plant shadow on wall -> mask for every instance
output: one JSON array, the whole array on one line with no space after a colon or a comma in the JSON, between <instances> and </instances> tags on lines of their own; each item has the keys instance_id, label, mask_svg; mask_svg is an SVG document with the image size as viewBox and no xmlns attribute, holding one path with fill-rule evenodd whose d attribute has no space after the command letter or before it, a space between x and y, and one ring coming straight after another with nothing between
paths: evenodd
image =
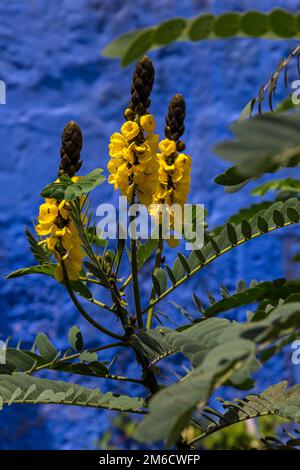
<instances>
[{"instance_id":1,"label":"plant shadow on wall","mask_svg":"<svg viewBox=\"0 0 300 470\"><path fill-rule=\"evenodd\" d=\"M155 132L155 118L149 113L150 95L154 81L154 67L146 55L136 65L132 83L131 98L121 130L111 136L109 147L109 183L126 198L130 207L137 201L148 207L159 228L157 238L144 242L132 236L129 242L119 237L115 245L98 236L89 200L89 193L105 181L99 168L84 176L75 175L81 166L82 135L78 125L71 121L63 130L59 178L40 192L45 201L41 206L35 231L38 237L27 229L26 234L37 264L11 273L8 278L32 274L47 275L63 285L78 311L95 330L95 337L101 333L107 342L87 351L80 329L74 325L68 332L70 347L60 352L44 333L39 333L31 350L7 344L5 363L0 365L0 406L18 404L54 404L108 409L135 416L134 425L126 423L135 439L145 444L163 440L166 447L189 449L204 445L208 447L247 447L251 439L251 447L283 449L297 448L300 442L298 430L281 430L277 438L266 434L276 432L276 423L298 423L300 419L300 385L289 386L285 381L268 385L259 393L254 393L254 373L298 338L300 330L300 282L281 279L247 285L240 280L234 293L222 286L219 300L209 294L210 307L205 308L197 293L193 294L196 314L192 316L180 305L185 321L178 329L166 328L163 324L166 313L158 310L161 301L188 282L190 278L223 255L254 239L298 223L300 219L299 181L294 179L272 181L255 189L260 194L274 188L278 193L274 201L252 206L238 213L222 226L212 228L206 227L203 247L187 253L178 252L171 267L165 257L160 214L152 209L151 203L165 204L169 208L171 237L167 243L175 248L173 203L184 206L189 192L191 159L185 152L185 144L181 139L184 132L185 102L181 95L175 95L168 106L164 138L160 141ZM300 160L300 111L290 103L290 110L267 113L245 120L245 113L253 109L253 100L243 114L243 119L233 125L234 139L218 145L216 152L234 165L216 178L217 182L238 190L249 181L284 167L297 167ZM45 370L123 382L125 394L106 393L70 382L39 378L38 372ZM163 381L164 361L175 354L190 363L184 377L166 385ZM118 352L125 350L130 351L140 370L140 376L130 377L115 374L114 368L118 361ZM152 289L147 303L143 304L140 294L141 268L147 263L151 266ZM221 386L244 393L244 398L217 402L212 397ZM241 322L228 320L225 316L233 310L246 305L255 305ZM83 305L82 298L102 313L100 323ZM105 350L114 350L117 356L110 364L99 359L98 354L105 357ZM248 436L232 441L234 425ZM136 386L139 396L126 396L127 384ZM107 315L115 318L115 329L104 326ZM110 302L95 297L95 285L98 291L110 296ZM260 425L254 425L253 418L269 418ZM119 274L130 265L127 275ZM134 302L127 301L132 290ZM274 90L274 75L270 82ZM134 227L136 220L133 216L131 222Z\"/></svg>"}]
</instances>

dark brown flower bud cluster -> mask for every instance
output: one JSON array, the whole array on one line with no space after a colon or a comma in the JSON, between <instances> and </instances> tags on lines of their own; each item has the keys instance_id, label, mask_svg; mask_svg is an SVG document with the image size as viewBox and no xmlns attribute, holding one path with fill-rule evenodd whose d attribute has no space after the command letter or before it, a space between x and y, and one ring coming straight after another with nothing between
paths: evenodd
<instances>
[{"instance_id":1,"label":"dark brown flower bud cluster","mask_svg":"<svg viewBox=\"0 0 300 470\"><path fill-rule=\"evenodd\" d=\"M144 56L141 60L139 60L136 66L133 78L131 90L131 100L128 109L126 110L127 114L130 114L129 110L137 114L142 115L146 114L151 102L149 98L153 87L155 71L152 62L148 56ZM126 117L131 119L131 116Z\"/></svg>"},{"instance_id":2,"label":"dark brown flower bud cluster","mask_svg":"<svg viewBox=\"0 0 300 470\"><path fill-rule=\"evenodd\" d=\"M175 141L177 144L177 150L182 152L185 148L185 145L183 141L179 140L183 134L185 130L184 122L185 116L185 102L184 97L180 94L176 94L171 100L168 108L168 112L166 117L165 136L169 139Z\"/></svg>"},{"instance_id":3,"label":"dark brown flower bud cluster","mask_svg":"<svg viewBox=\"0 0 300 470\"><path fill-rule=\"evenodd\" d=\"M80 128L74 121L70 121L65 127L62 134L62 143L60 151L61 160L59 170L58 176L67 175L71 177L81 168L82 162L80 159L80 154L82 147L82 133Z\"/></svg>"}]
</instances>

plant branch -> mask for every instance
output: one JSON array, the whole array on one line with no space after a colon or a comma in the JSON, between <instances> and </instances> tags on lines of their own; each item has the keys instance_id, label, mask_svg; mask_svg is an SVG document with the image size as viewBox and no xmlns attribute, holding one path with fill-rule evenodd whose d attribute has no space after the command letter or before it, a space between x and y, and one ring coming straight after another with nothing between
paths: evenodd
<instances>
[{"instance_id":1,"label":"plant branch","mask_svg":"<svg viewBox=\"0 0 300 470\"><path fill-rule=\"evenodd\" d=\"M137 265L137 247L135 237L135 223L134 218L132 215L130 218L130 227L132 227L131 240L131 266L133 285L133 289L135 308L138 328L143 328L142 310L141 308L139 288L138 272ZM131 204L133 204L135 199L135 193L133 192L132 200Z\"/></svg>"},{"instance_id":2,"label":"plant branch","mask_svg":"<svg viewBox=\"0 0 300 470\"><path fill-rule=\"evenodd\" d=\"M96 266L105 282L104 285L109 291L111 295L112 299L116 306L117 313L121 321L125 331L126 332L128 328L127 321L127 313L121 303L119 294L116 285L112 286L104 272L100 264L98 259L95 255L90 241L86 235L85 230L82 223L80 202L77 198L73 204L72 203L73 212L72 214L74 222L76 225L81 239L85 248L86 253L90 259Z\"/></svg>"},{"instance_id":3,"label":"plant branch","mask_svg":"<svg viewBox=\"0 0 300 470\"><path fill-rule=\"evenodd\" d=\"M125 338L124 337L113 332L112 332L101 325L97 322L89 315L78 301L72 289L67 273L63 259L61 256L61 261L64 280L67 290L71 299L78 310L81 314L90 324L103 333L107 335L116 339L122 340Z\"/></svg>"},{"instance_id":4,"label":"plant branch","mask_svg":"<svg viewBox=\"0 0 300 470\"><path fill-rule=\"evenodd\" d=\"M160 268L161 264L163 246L162 229L160 224L159 229L159 234L158 247L157 247L155 263L154 270L154 275L158 268ZM153 315L154 309L154 305L152 305L149 310L147 319L146 328L150 329L152 325ZM152 287L151 298L150 303L153 302L156 296L156 292L154 288L155 287Z\"/></svg>"},{"instance_id":5,"label":"plant branch","mask_svg":"<svg viewBox=\"0 0 300 470\"><path fill-rule=\"evenodd\" d=\"M54 364L58 364L66 362L79 358L82 353L80 351L79 353L75 353L71 355L63 357L62 358L57 360L55 359L51 362L42 365L30 370L26 371L27 374L46 369L51 368ZM102 351L116 347L128 347L128 344L125 342L115 342L117 343L112 343L94 348L88 349L88 351L92 353Z\"/></svg>"}]
</instances>

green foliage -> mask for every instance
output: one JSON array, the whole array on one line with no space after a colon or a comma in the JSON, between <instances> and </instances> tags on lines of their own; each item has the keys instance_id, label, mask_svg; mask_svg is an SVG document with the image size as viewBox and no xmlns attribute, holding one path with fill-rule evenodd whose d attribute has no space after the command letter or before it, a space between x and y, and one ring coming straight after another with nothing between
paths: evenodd
<instances>
[{"instance_id":1,"label":"green foliage","mask_svg":"<svg viewBox=\"0 0 300 470\"><path fill-rule=\"evenodd\" d=\"M226 12L216 15L206 13L194 18L187 19L183 18L173 18L150 28L143 28L124 34L105 47L102 53L105 57L121 59L123 67L136 60L150 49L167 45L175 41L197 41L205 39L215 39L233 37L260 37L270 39L283 39L292 37L299 38L300 30L300 23L297 16L282 9L275 9L266 14L258 11L248 11L244 13Z\"/></svg>"},{"instance_id":2,"label":"green foliage","mask_svg":"<svg viewBox=\"0 0 300 470\"><path fill-rule=\"evenodd\" d=\"M209 264L217 258L239 245L264 234L275 230L279 228L299 222L300 216L300 203L296 198L292 198L284 202L279 201L274 203L265 210L260 211L249 221L245 219L239 224L230 226L231 238L229 237L227 223L223 228L218 230L218 234L208 237L202 249L196 251L192 251L187 259L180 254L177 257L172 268L172 275L169 274L172 286L165 288L151 304L154 305L172 292L179 286L199 271L205 266ZM158 290L161 288L157 279L154 287Z\"/></svg>"},{"instance_id":3,"label":"green foliage","mask_svg":"<svg viewBox=\"0 0 300 470\"><path fill-rule=\"evenodd\" d=\"M143 399L139 398L133 398L122 395L115 395L110 392L104 394L98 389L92 389L75 384L59 381L43 379L32 377L22 373L16 373L13 375L0 375L0 410L4 405L21 404L61 404L75 406L81 406L131 412L139 412L143 409L144 403Z\"/></svg>"},{"instance_id":4,"label":"green foliage","mask_svg":"<svg viewBox=\"0 0 300 470\"><path fill-rule=\"evenodd\" d=\"M232 383L244 383L249 373L253 372L259 365L255 358L257 345L271 343L283 336L292 328L299 328L300 303L288 303L273 310L266 319L258 322L243 324L230 322L224 319L211 319L203 321L182 331L168 330L161 330L166 342L189 358L194 368L183 380L157 393L150 402L150 412L137 428L135 435L136 439L147 442L166 439L168 444L174 443L197 407L198 412L206 406L211 392L230 379ZM267 392L267 398L276 397L276 406L267 409L267 414L279 412L280 416L298 422L300 421L300 390L297 385L279 399L278 387ZM159 418L161 423L159 431L156 426ZM255 416L259 416L258 406L255 410ZM247 419L254 414L247 413Z\"/></svg>"},{"instance_id":5,"label":"green foliage","mask_svg":"<svg viewBox=\"0 0 300 470\"><path fill-rule=\"evenodd\" d=\"M208 309L204 311L204 316L209 317L214 316L221 313L253 303L262 301L270 303L278 302L281 299L285 299L293 293L300 293L300 283L297 281L293 282L289 282L284 279L280 279L273 281L269 281L258 283L253 280L248 289L244 283L238 283L236 294L230 295L224 293L224 288L221 292L223 299L211 302L212 304Z\"/></svg>"},{"instance_id":6,"label":"green foliage","mask_svg":"<svg viewBox=\"0 0 300 470\"><path fill-rule=\"evenodd\" d=\"M99 169L95 169L87 175L74 182L68 177L66 176L61 177L59 182L48 184L41 192L41 196L45 198L54 198L58 200L64 200L71 201L75 199L75 198L79 198L93 190L97 186L104 182L105 178L101 174L103 170Z\"/></svg>"},{"instance_id":7,"label":"green foliage","mask_svg":"<svg viewBox=\"0 0 300 470\"><path fill-rule=\"evenodd\" d=\"M252 194L256 196L264 196L267 192L282 191L286 191L290 192L299 193L300 191L300 182L298 179L290 178L285 178L283 179L277 179L269 181L258 186L252 190Z\"/></svg>"},{"instance_id":8,"label":"green foliage","mask_svg":"<svg viewBox=\"0 0 300 470\"><path fill-rule=\"evenodd\" d=\"M45 369L55 370L68 373L96 377L109 377L109 371L105 362L99 362L97 353L92 350L87 350L83 351L83 339L78 327L74 326L69 330L69 340L71 347L78 353L74 354L70 354L68 350L63 353L57 350L44 333L39 333L36 338L33 346L31 350L21 348L21 346L15 347L7 347L5 364L0 364L0 374L11 374L17 372L24 372L30 375L38 371Z\"/></svg>"},{"instance_id":9,"label":"green foliage","mask_svg":"<svg viewBox=\"0 0 300 470\"><path fill-rule=\"evenodd\" d=\"M79 326L74 326L72 327L71 327L68 333L68 336L69 342L73 349L78 352L83 350L83 344L84 346L83 339Z\"/></svg>"},{"instance_id":10,"label":"green foliage","mask_svg":"<svg viewBox=\"0 0 300 470\"><path fill-rule=\"evenodd\" d=\"M267 114L255 117L247 121L239 121L233 124L232 130L235 135L235 140L226 141L216 146L215 149L216 153L226 160L235 165L224 173L216 177L215 182L222 185L231 186L237 185L248 181L253 178L259 177L265 173L273 173L285 167L292 167L297 166L300 162L300 117L298 112L293 113Z\"/></svg>"},{"instance_id":11,"label":"green foliage","mask_svg":"<svg viewBox=\"0 0 300 470\"><path fill-rule=\"evenodd\" d=\"M222 386L243 390L253 389L255 372L300 335L300 282L281 279L265 282L252 281L248 287L244 281L239 281L233 293L221 284L219 297L208 291L205 301L200 291L193 294L197 315L191 315L184 306L171 301L167 304L181 313L187 322L176 328L164 328L164 317L175 324L169 311L155 311L155 306L206 266L238 246L281 228L300 223L299 181L293 178L277 179L256 187L252 193L261 196L270 191L279 191L275 202L269 200L241 209L222 225L211 229L203 220L204 246L187 254L178 252L171 267L166 263L162 237L144 242L132 240L129 247L125 240L120 239L111 247L107 241L98 236L87 194L105 180L99 168L74 182L67 175L43 189L42 197L68 200L69 220L86 257L75 281L70 279L66 265L72 249L60 251L64 246L55 239L55 253L50 252L27 228L26 235L37 265L15 271L6 277L12 278L29 274L43 274L54 277L54 253L60 262L64 286L78 312L97 332L114 339L113 343L103 343L88 350L79 326L69 328L67 350L59 351L45 333L38 334L31 349L20 344L13 348L7 340L6 363L0 365L0 407L16 403L42 403L87 406L147 415L139 424L134 434L139 441L148 442L164 439L167 445L178 443L193 447L201 440L237 424L239 430L246 420L266 416L273 416L300 423L300 385L287 389L285 383L277 384L256 395L250 392L245 398L222 402L225 411L221 413L211 405L212 394ZM260 109L264 95L268 90L270 107L280 73L287 70L290 59L300 53L300 45L280 65L269 81L243 111L241 120L233 125L234 138L218 146L217 153L234 165L215 180L232 192L239 190L249 181L284 168L297 166L300 162L300 127L299 112L286 104L281 107L290 111L267 114L246 120L258 101ZM269 13L250 11L243 13L227 12L217 15L207 13L192 19L173 18L153 27L142 29L119 38L106 49L107 56L120 57L125 66L150 48L164 45L174 41L237 36L260 37L298 37L300 29L300 16L277 9ZM33 375L43 370L133 383L144 387L146 399L105 393L63 381L44 380ZM189 362L189 368L182 368L186 375L167 386L159 382L164 373L162 360L176 354ZM112 373L122 348L128 348L140 367L139 377L126 377ZM292 434L283 442L276 437L265 436L262 443L257 438L254 445L260 448L290 449L299 445L299 435ZM140 289L145 275L152 281L149 304L141 307ZM237 318L235 310L247 306L254 311L247 311L244 322L231 321L223 316L230 312L230 318ZM103 313L94 318L85 306L91 303ZM104 327L108 314L117 321L117 329ZM102 359L102 352L108 349L115 350L111 362ZM98 300L95 295L104 291L111 300ZM133 289L133 299L127 295L126 288L131 282ZM123 271L125 252L131 268ZM152 329L153 318L160 324L160 328ZM193 206L193 228L197 225ZM60 228L61 219L56 216L55 220ZM294 193L295 197L289 198L286 193ZM134 187L132 203L136 196ZM85 300L82 304L77 294Z\"/></svg>"},{"instance_id":12,"label":"green foliage","mask_svg":"<svg viewBox=\"0 0 300 470\"><path fill-rule=\"evenodd\" d=\"M46 275L53 276L55 268L56 265L47 263L45 263L45 264L33 266L25 268L17 269L19 270L14 271L6 276L6 279L10 279L30 274L42 274Z\"/></svg>"},{"instance_id":13,"label":"green foliage","mask_svg":"<svg viewBox=\"0 0 300 470\"><path fill-rule=\"evenodd\" d=\"M150 238L144 243L139 245L137 251L137 260L138 270L140 270L147 260L148 260L155 250L157 248L158 240L154 238Z\"/></svg>"},{"instance_id":14,"label":"green foliage","mask_svg":"<svg viewBox=\"0 0 300 470\"><path fill-rule=\"evenodd\" d=\"M42 244L39 244L32 233L28 227L25 228L25 233L32 253L36 260L39 264L45 264L49 263L51 257L50 256L49 252L44 248Z\"/></svg>"},{"instance_id":15,"label":"green foliage","mask_svg":"<svg viewBox=\"0 0 300 470\"><path fill-rule=\"evenodd\" d=\"M206 429L195 438L194 443L216 432L233 425L254 418L275 415L284 418L290 419L293 414L292 420L298 422L300 418L299 409L300 391L299 386L295 386L287 390L287 382L283 381L268 388L260 394L251 394L242 399L237 399L233 401L225 401L219 398L219 400L227 411L223 415L212 408L204 408L205 415L212 416L218 421L209 425ZM288 442L286 445L293 444ZM300 445L295 443L293 445Z\"/></svg>"}]
</instances>

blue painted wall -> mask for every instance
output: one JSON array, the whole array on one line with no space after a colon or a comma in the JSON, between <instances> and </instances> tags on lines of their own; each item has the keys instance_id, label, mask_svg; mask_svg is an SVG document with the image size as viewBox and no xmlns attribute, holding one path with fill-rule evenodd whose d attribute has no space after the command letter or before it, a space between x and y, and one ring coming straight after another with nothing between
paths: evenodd
<instances>
[{"instance_id":1,"label":"blue painted wall","mask_svg":"<svg viewBox=\"0 0 300 470\"><path fill-rule=\"evenodd\" d=\"M1 278L13 269L31 264L33 260L27 248L23 230L36 215L40 201L39 190L56 176L61 130L70 119L76 120L82 128L84 136L84 173L98 166L106 167L107 145L110 134L119 128L128 95L133 67L121 69L119 63L100 57L100 50L116 36L133 28L152 24L175 15L192 16L204 11L220 12L230 9L238 11L255 8L265 11L278 5L296 11L300 4L297 0L228 0L224 1L194 0L122 0L51 0L2 0L0 4L0 78L7 83L7 104L0 106L0 139L1 145L0 170L0 234ZM248 188L234 195L226 195L221 187L213 184L213 177L226 166L212 154L212 145L228 135L227 127L274 70L280 58L292 48L294 41L229 40L172 45L150 54L155 64L157 77L152 100L152 110L161 129L168 101L175 92L185 94L187 105L186 139L188 152L193 156L193 179L190 202L203 202L209 211L209 221L213 224L219 223L252 200ZM32 341L38 331L46 331L59 349L66 347L66 332L74 323L81 326L88 346L98 341L96 335L78 316L62 288L39 276L1 282L0 338L12 335L15 341L22 338ZM111 423L111 414L86 409L49 407L13 407L5 410L0 416L0 449L91 449ZM208 288L215 292L221 283L232 289L238 279L270 279L284 275L289 266L288 255L290 242L298 239L294 230L287 230L233 251L208 269L174 297L193 313L191 294L194 289L199 294ZM292 379L295 371L286 367L284 358L275 362L264 377L264 384L282 374ZM104 185L93 195L94 205L115 196L110 185ZM131 356L120 357L120 371L135 374ZM124 385L100 383L104 391L109 386L119 392L125 391ZM166 303L165 311L178 319L177 313ZM149 284L143 284L143 294L149 293ZM117 440L114 444L122 448L128 444ZM130 393L137 394L141 391L134 387ZM90 385L100 385L89 380Z\"/></svg>"}]
</instances>

